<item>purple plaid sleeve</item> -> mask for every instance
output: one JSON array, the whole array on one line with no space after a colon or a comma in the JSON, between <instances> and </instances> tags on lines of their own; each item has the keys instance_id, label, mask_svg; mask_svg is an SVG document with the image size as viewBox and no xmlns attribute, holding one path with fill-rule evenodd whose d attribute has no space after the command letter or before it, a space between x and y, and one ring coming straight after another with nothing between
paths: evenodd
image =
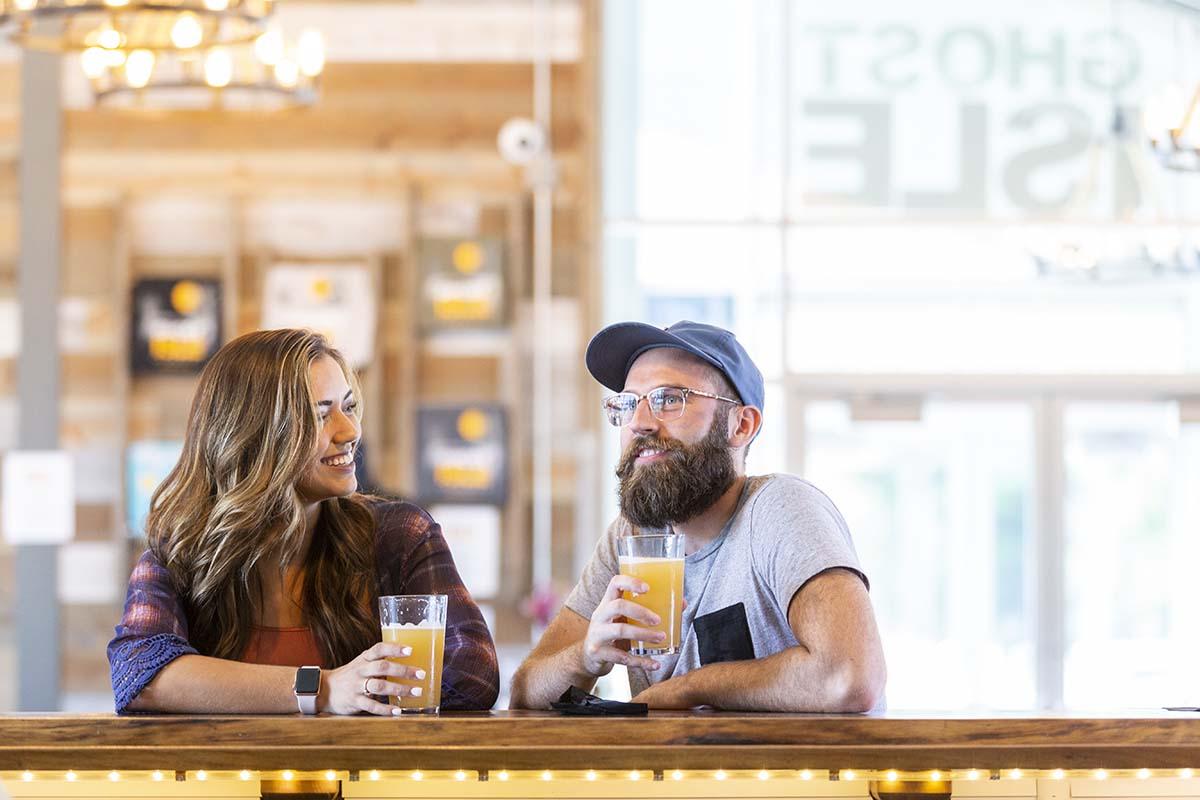
<instances>
[{"instance_id":1,"label":"purple plaid sleeve","mask_svg":"<svg viewBox=\"0 0 1200 800\"><path fill-rule=\"evenodd\" d=\"M180 656L198 652L187 642L187 624L184 611L166 568L147 550L134 567L128 586L123 617L107 649L116 713L123 713L140 692L150 683L162 668Z\"/></svg>"},{"instance_id":2,"label":"purple plaid sleeve","mask_svg":"<svg viewBox=\"0 0 1200 800\"><path fill-rule=\"evenodd\" d=\"M380 589L383 594L447 594L448 600L441 707L446 710L488 710L495 704L499 691L499 673L495 647L483 617L459 575L449 548L438 526L427 513L409 503L395 502L381 505L377 510L380 564Z\"/></svg>"}]
</instances>

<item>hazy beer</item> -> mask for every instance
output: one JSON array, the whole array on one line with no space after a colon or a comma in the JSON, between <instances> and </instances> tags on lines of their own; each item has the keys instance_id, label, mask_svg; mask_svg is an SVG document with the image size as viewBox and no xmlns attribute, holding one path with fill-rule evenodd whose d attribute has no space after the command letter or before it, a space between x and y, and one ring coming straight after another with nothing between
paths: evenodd
<instances>
[{"instance_id":1,"label":"hazy beer","mask_svg":"<svg viewBox=\"0 0 1200 800\"><path fill-rule=\"evenodd\" d=\"M388 678L394 682L422 688L420 697L405 696L401 697L389 696L390 703L405 712L437 713L440 703L440 693L444 652L447 595L418 595L414 596L387 596L379 598L382 642L398 644L412 648L411 656L388 659L426 672L423 680Z\"/></svg>"},{"instance_id":2,"label":"hazy beer","mask_svg":"<svg viewBox=\"0 0 1200 800\"><path fill-rule=\"evenodd\" d=\"M642 580L649 586L649 591L641 594L623 593L625 597L645 607L659 616L661 623L648 629L666 634L665 641L631 641L631 652L641 655L660 655L677 653L681 645L681 628L684 593L684 536L679 534L661 535L638 535L622 537L618 540L620 573Z\"/></svg>"}]
</instances>

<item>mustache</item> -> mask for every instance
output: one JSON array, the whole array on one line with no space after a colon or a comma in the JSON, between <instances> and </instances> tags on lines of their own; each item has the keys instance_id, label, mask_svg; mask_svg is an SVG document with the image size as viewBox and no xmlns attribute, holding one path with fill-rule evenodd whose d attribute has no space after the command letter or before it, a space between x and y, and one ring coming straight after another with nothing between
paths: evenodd
<instances>
[{"instance_id":1,"label":"mustache","mask_svg":"<svg viewBox=\"0 0 1200 800\"><path fill-rule=\"evenodd\" d=\"M682 442L675 439L650 436L642 436L633 440L626 449L621 458L616 469L616 473L619 478L625 478L632 474L638 454L642 449L651 449L658 450L663 453L676 452L681 452L686 449Z\"/></svg>"}]
</instances>

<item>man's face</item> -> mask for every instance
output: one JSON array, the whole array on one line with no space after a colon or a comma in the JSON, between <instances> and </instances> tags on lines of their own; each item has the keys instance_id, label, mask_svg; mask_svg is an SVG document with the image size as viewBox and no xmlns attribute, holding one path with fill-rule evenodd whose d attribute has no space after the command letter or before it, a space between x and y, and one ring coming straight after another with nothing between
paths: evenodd
<instances>
[{"instance_id":1,"label":"man's face","mask_svg":"<svg viewBox=\"0 0 1200 800\"><path fill-rule=\"evenodd\" d=\"M689 394L683 415L677 419L661 420L654 417L645 401L640 402L630 423L621 429L622 457L617 469L621 512L632 522L640 527L661 528L669 524L686 522L706 510L726 491L737 476L728 440L728 403ZM641 395L657 387L668 386L713 391L709 368L698 359L675 349L659 348L645 353L637 359L627 375L624 390Z\"/></svg>"}]
</instances>

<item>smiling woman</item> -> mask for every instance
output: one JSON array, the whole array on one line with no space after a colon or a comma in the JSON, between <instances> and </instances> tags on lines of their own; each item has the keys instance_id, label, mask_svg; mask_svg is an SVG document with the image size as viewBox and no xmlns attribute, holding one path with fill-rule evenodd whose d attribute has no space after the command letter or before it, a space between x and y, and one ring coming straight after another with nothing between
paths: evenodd
<instances>
[{"instance_id":1,"label":"smiling woman","mask_svg":"<svg viewBox=\"0 0 1200 800\"><path fill-rule=\"evenodd\" d=\"M339 352L318 335L305 330L281 329L244 335L224 346L206 366L191 408L183 454L153 497L146 527L149 546L131 575L123 618L108 649L117 711L269 713L306 712L393 714L400 709L392 702L421 690L391 679L420 680L423 670L405 663L408 648L382 643L380 625L372 610L382 594L448 595L441 699L446 708L487 709L496 701L498 678L494 646L483 619L462 583L438 525L418 506L358 494L353 457L361 432L357 381Z\"/></svg>"}]
</instances>

